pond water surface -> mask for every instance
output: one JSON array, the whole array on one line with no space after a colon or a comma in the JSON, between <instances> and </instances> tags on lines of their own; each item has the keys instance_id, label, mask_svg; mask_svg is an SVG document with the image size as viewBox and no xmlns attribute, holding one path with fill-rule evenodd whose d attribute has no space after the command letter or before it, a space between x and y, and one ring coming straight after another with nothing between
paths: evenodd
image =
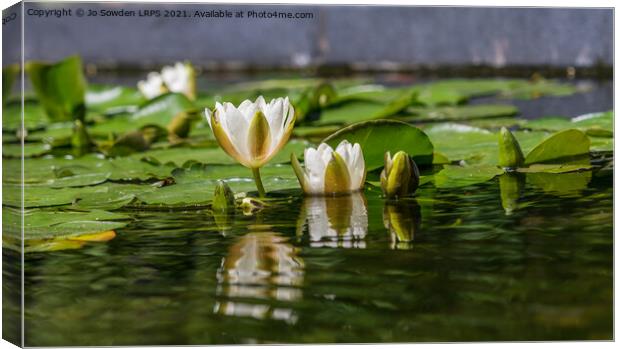
<instances>
[{"instance_id":1,"label":"pond water surface","mask_svg":"<svg viewBox=\"0 0 620 349\"><path fill-rule=\"evenodd\" d=\"M273 201L260 212L245 216L239 209L234 215L214 217L208 209L130 211L132 222L107 243L89 243L80 249L25 254L25 344L29 346L66 345L159 345L253 343L325 343L360 342L576 340L611 339L613 324L613 172L610 168L564 176L562 180L530 176L517 179L523 188L517 196L518 209L507 210L501 179L465 188L438 189L429 184L421 187L414 198L395 203L385 201L374 186L357 195L334 198L303 198L299 192ZM19 282L17 263L21 255L3 248L4 283ZM609 108L607 98L598 99L595 111ZM4 303L14 311L18 304ZM602 93L609 93L609 86L604 84Z\"/></svg>"},{"instance_id":2,"label":"pond water surface","mask_svg":"<svg viewBox=\"0 0 620 349\"><path fill-rule=\"evenodd\" d=\"M26 345L77 345L344 342L610 339L612 331L612 174L600 171L580 194L567 189L548 193L528 184L521 202L523 208L507 216L502 206L497 180L478 186L455 190L420 189L419 198L391 208L372 190L353 198L293 200L253 216L236 215L228 224L219 225L206 211L135 212L135 223L117 232L117 237L106 244L92 244L82 249L25 255ZM415 235L412 243L398 242L389 227L399 225ZM15 255L5 252L5 273ZM399 221L399 211L412 218Z\"/></svg>"}]
</instances>

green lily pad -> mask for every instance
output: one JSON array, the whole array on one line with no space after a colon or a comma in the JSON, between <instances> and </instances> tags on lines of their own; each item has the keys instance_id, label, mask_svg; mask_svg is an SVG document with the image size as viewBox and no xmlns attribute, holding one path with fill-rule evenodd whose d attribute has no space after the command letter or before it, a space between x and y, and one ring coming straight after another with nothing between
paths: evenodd
<instances>
[{"instance_id":1,"label":"green lily pad","mask_svg":"<svg viewBox=\"0 0 620 349\"><path fill-rule=\"evenodd\" d=\"M575 128L585 132L589 135L601 137L613 137L613 111L587 114L570 119L559 117L549 117L532 120L529 120L521 126L523 127L535 130L558 131Z\"/></svg>"},{"instance_id":2,"label":"green lily pad","mask_svg":"<svg viewBox=\"0 0 620 349\"><path fill-rule=\"evenodd\" d=\"M457 166L447 165L434 176L435 186L439 188L449 188L464 187L481 183L491 180L496 176L504 173L504 170L496 166L488 165L464 166Z\"/></svg>"},{"instance_id":3,"label":"green lily pad","mask_svg":"<svg viewBox=\"0 0 620 349\"><path fill-rule=\"evenodd\" d=\"M313 125L344 124L348 124L361 121L376 119L378 114L385 108L385 104L370 101L360 100L352 100L339 104L330 106L330 107L321 111L320 118L319 120L313 123Z\"/></svg>"},{"instance_id":4,"label":"green lily pad","mask_svg":"<svg viewBox=\"0 0 620 349\"><path fill-rule=\"evenodd\" d=\"M81 187L55 188L44 186L24 186L24 197L23 206L26 208L53 206L58 206L71 204L76 196L88 192L95 192L99 189L96 187ZM20 207L22 202L20 185L3 184L3 205L16 207Z\"/></svg>"},{"instance_id":5,"label":"green lily pad","mask_svg":"<svg viewBox=\"0 0 620 349\"><path fill-rule=\"evenodd\" d=\"M209 205L213 197L214 189L219 179L223 181L236 193L256 193L256 189L251 170L240 165L211 165L201 166L195 165L188 169L176 169L173 175L176 184L154 189L150 191L137 194L137 199L149 205L172 206L182 206ZM287 165L274 165L261 168L261 173L263 184L268 194L277 191L293 189L300 189L298 181L291 166Z\"/></svg>"},{"instance_id":6,"label":"green lily pad","mask_svg":"<svg viewBox=\"0 0 620 349\"><path fill-rule=\"evenodd\" d=\"M123 111L133 111L146 101L142 94L137 89L121 86L89 85L85 97L86 106L90 110L106 113L115 113Z\"/></svg>"},{"instance_id":7,"label":"green lily pad","mask_svg":"<svg viewBox=\"0 0 620 349\"><path fill-rule=\"evenodd\" d=\"M488 130L463 124L449 123L443 123L424 128L425 133L428 135L436 150L442 153L452 161L465 161L468 165L478 164L497 165L499 160L499 154L497 140L497 134ZM524 153L526 153L535 146L548 134L542 131L528 132L517 131L513 133L520 145Z\"/></svg>"},{"instance_id":8,"label":"green lily pad","mask_svg":"<svg viewBox=\"0 0 620 349\"><path fill-rule=\"evenodd\" d=\"M195 109L194 105L185 95L177 93L168 93L157 97L140 106L136 112L131 114L120 114L105 120L92 126L89 130L92 134L98 134L102 135L113 134L118 134L137 129L147 125L156 125L165 128L172 120L177 115L181 112Z\"/></svg>"},{"instance_id":9,"label":"green lily pad","mask_svg":"<svg viewBox=\"0 0 620 349\"><path fill-rule=\"evenodd\" d=\"M50 121L42 106L37 101L27 100L24 103L24 128L30 130L39 129L48 126ZM21 127L21 102L11 102L3 106L2 120L3 132L12 131L18 131Z\"/></svg>"},{"instance_id":10,"label":"green lily pad","mask_svg":"<svg viewBox=\"0 0 620 349\"><path fill-rule=\"evenodd\" d=\"M152 158L163 164L170 163L180 167L189 161L207 164L237 164L237 161L224 152L220 147L202 147L200 148L176 147L164 149L156 149L134 154L131 157L135 159ZM312 145L304 140L290 140L270 162L271 164L289 162L291 153L302 156L305 148Z\"/></svg>"},{"instance_id":11,"label":"green lily pad","mask_svg":"<svg viewBox=\"0 0 620 349\"><path fill-rule=\"evenodd\" d=\"M94 192L81 193L76 196L71 207L78 209L92 209L113 210L121 208L128 205L133 202L137 195L153 191L157 189L155 186L148 184L126 184L106 183L106 184L98 186L98 190Z\"/></svg>"},{"instance_id":12,"label":"green lily pad","mask_svg":"<svg viewBox=\"0 0 620 349\"><path fill-rule=\"evenodd\" d=\"M518 110L515 106L509 105L467 105L465 106L451 106L431 108L409 107L406 112L415 115L402 118L407 121L417 122L434 121L445 121L468 120L484 118L491 118L517 115Z\"/></svg>"},{"instance_id":13,"label":"green lily pad","mask_svg":"<svg viewBox=\"0 0 620 349\"><path fill-rule=\"evenodd\" d=\"M335 148L342 140L347 140L352 144L359 143L362 149L366 165L366 169L370 171L384 166L384 156L385 152L389 151L393 154L402 150L411 155L418 165L428 165L432 163L433 157L433 145L425 133L418 128L409 124L393 120L373 120L354 124L344 128L327 137L322 141Z\"/></svg>"},{"instance_id":14,"label":"green lily pad","mask_svg":"<svg viewBox=\"0 0 620 349\"><path fill-rule=\"evenodd\" d=\"M564 173L573 172L590 169L593 167L588 163L584 164L534 164L527 167L519 168L517 170L518 172L527 173Z\"/></svg>"},{"instance_id":15,"label":"green lily pad","mask_svg":"<svg viewBox=\"0 0 620 349\"><path fill-rule=\"evenodd\" d=\"M528 153L525 159L525 165L541 163L548 163L555 162L566 163L573 160L577 157L582 157L589 154L590 144L590 140L584 132L574 129L561 131L552 135L544 140ZM589 163L589 160L577 160L581 163Z\"/></svg>"},{"instance_id":16,"label":"green lily pad","mask_svg":"<svg viewBox=\"0 0 620 349\"><path fill-rule=\"evenodd\" d=\"M23 147L19 144L4 144L2 149L2 153L4 157L22 157L22 148L23 150L23 156L26 157L40 156L49 152L51 147L49 145L41 143L25 143Z\"/></svg>"},{"instance_id":17,"label":"green lily pad","mask_svg":"<svg viewBox=\"0 0 620 349\"><path fill-rule=\"evenodd\" d=\"M26 240L31 239L44 239L73 236L99 232L121 228L127 225L126 221L129 217L125 214L115 213L99 210L95 210L87 212L48 210L32 209L24 211L24 237ZM21 238L21 216L19 210L3 207L3 233L15 238Z\"/></svg>"}]
</instances>

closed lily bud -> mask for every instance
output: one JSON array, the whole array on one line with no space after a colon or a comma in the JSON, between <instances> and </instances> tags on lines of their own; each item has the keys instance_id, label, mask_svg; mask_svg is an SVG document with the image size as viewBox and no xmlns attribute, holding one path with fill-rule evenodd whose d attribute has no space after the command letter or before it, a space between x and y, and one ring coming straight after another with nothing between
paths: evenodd
<instances>
[{"instance_id":1,"label":"closed lily bud","mask_svg":"<svg viewBox=\"0 0 620 349\"><path fill-rule=\"evenodd\" d=\"M242 165L253 169L262 167L286 144L293 130L295 117L293 107L289 102L288 98L277 98L267 104L261 95L253 102L249 100L244 101L237 107L230 103L221 104L218 102L213 113L209 110L205 110L207 120L218 143L226 153L238 161Z\"/></svg>"},{"instance_id":2,"label":"closed lily bud","mask_svg":"<svg viewBox=\"0 0 620 349\"><path fill-rule=\"evenodd\" d=\"M224 181L218 180L214 192L214 196L213 200L212 207L214 211L223 212L229 212L235 209L235 199L234 194L230 187Z\"/></svg>"},{"instance_id":3,"label":"closed lily bud","mask_svg":"<svg viewBox=\"0 0 620 349\"><path fill-rule=\"evenodd\" d=\"M364 184L366 175L365 164L362 151L359 144L351 145L348 141L343 140L334 151L328 144L324 143L320 144L318 148L307 148L304 153L304 168L302 168L295 155L291 153L291 161L296 175L304 192L309 195L330 195L350 193L362 189Z\"/></svg>"},{"instance_id":4,"label":"closed lily bud","mask_svg":"<svg viewBox=\"0 0 620 349\"><path fill-rule=\"evenodd\" d=\"M88 153L92 145L91 138L87 132L86 127L81 120L78 119L74 121L73 133L71 138L71 142L73 149L74 153L78 156Z\"/></svg>"},{"instance_id":5,"label":"closed lily bud","mask_svg":"<svg viewBox=\"0 0 620 349\"><path fill-rule=\"evenodd\" d=\"M189 134L191 127L192 117L186 112L180 112L173 118L171 122L167 125L167 129L169 133L169 138L186 138Z\"/></svg>"},{"instance_id":6,"label":"closed lily bud","mask_svg":"<svg viewBox=\"0 0 620 349\"><path fill-rule=\"evenodd\" d=\"M184 63L178 62L172 66L166 66L162 69L161 76L165 85L169 91L186 95L190 100L194 100L196 95L195 71L191 63L188 62Z\"/></svg>"},{"instance_id":7,"label":"closed lily bud","mask_svg":"<svg viewBox=\"0 0 620 349\"><path fill-rule=\"evenodd\" d=\"M416 191L419 184L419 172L417 166L408 154L402 151L397 152L392 158L389 151L385 153L385 165L380 177L382 190L385 196L389 198L402 197L410 195Z\"/></svg>"},{"instance_id":8,"label":"closed lily bud","mask_svg":"<svg viewBox=\"0 0 620 349\"><path fill-rule=\"evenodd\" d=\"M152 99L169 91L164 84L163 78L160 73L154 72L150 72L147 76L146 80L139 81L137 85L140 92L148 99Z\"/></svg>"},{"instance_id":9,"label":"closed lily bud","mask_svg":"<svg viewBox=\"0 0 620 349\"><path fill-rule=\"evenodd\" d=\"M512 133L506 128L502 127L499 137L499 166L506 168L516 168L522 166L524 162L524 157L522 151L518 142Z\"/></svg>"}]
</instances>

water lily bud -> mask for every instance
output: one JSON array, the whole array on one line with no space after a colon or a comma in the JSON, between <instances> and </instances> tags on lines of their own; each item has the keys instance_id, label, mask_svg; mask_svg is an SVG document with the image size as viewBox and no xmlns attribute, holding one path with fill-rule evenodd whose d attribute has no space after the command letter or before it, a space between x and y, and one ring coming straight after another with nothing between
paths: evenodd
<instances>
[{"instance_id":1,"label":"water lily bud","mask_svg":"<svg viewBox=\"0 0 620 349\"><path fill-rule=\"evenodd\" d=\"M191 127L192 117L186 112L181 112L176 115L168 125L167 128L171 139L176 137L181 138L186 138L189 134Z\"/></svg>"},{"instance_id":2,"label":"water lily bud","mask_svg":"<svg viewBox=\"0 0 620 349\"><path fill-rule=\"evenodd\" d=\"M73 133L71 139L71 144L73 148L75 154L78 156L88 153L92 145L91 139L87 131L85 126L82 121L78 119L74 121Z\"/></svg>"},{"instance_id":3,"label":"water lily bud","mask_svg":"<svg viewBox=\"0 0 620 349\"><path fill-rule=\"evenodd\" d=\"M235 206L235 199L234 194L230 187L224 181L218 180L214 192L214 196L213 200L212 207L214 211L223 212L228 212L234 210Z\"/></svg>"},{"instance_id":4,"label":"water lily bud","mask_svg":"<svg viewBox=\"0 0 620 349\"><path fill-rule=\"evenodd\" d=\"M295 155L291 153L291 161L296 175L304 192L308 195L334 195L354 192L363 188L366 174L365 165L361 147L358 143L351 145L348 141L343 140L334 151L327 143L320 144L318 148L307 148L304 153L304 168L302 168Z\"/></svg>"},{"instance_id":5,"label":"water lily bud","mask_svg":"<svg viewBox=\"0 0 620 349\"><path fill-rule=\"evenodd\" d=\"M516 168L522 166L524 162L524 157L522 151L518 142L512 133L506 128L502 127L499 137L499 166L506 168Z\"/></svg>"},{"instance_id":6,"label":"water lily bud","mask_svg":"<svg viewBox=\"0 0 620 349\"><path fill-rule=\"evenodd\" d=\"M419 184L419 171L415 163L408 154L402 151L398 151L392 159L390 152L385 152L385 165L380 177L382 190L385 196L389 198L400 197L411 195L416 191Z\"/></svg>"}]
</instances>

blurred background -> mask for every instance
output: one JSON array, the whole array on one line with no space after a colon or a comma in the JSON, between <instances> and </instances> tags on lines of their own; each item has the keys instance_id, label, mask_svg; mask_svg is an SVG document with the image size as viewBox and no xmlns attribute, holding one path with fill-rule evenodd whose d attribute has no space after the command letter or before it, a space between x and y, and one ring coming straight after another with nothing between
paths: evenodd
<instances>
[{"instance_id":1,"label":"blurred background","mask_svg":"<svg viewBox=\"0 0 620 349\"><path fill-rule=\"evenodd\" d=\"M578 73L610 75L613 58L613 9L541 8L498 8L444 7L245 5L121 3L25 3L25 59L58 60L73 54L81 55L85 63L104 69L145 69L186 58L202 69L227 70L313 68L344 70L411 70L467 73L467 67L486 67L494 71L512 72L509 67L544 67L556 73L575 68ZM221 11L245 11L244 18L195 17L197 12ZM248 11L289 13L294 18L247 18ZM11 48L11 40L4 40L5 62L19 60L19 51ZM71 9L72 16L44 16L38 10ZM134 16L103 16L103 11L134 11ZM17 26L5 26L4 35L18 35ZM4 17L17 9L5 10ZM176 17L164 17L168 11ZM98 16L89 16L90 11L96 12Z\"/></svg>"}]
</instances>

